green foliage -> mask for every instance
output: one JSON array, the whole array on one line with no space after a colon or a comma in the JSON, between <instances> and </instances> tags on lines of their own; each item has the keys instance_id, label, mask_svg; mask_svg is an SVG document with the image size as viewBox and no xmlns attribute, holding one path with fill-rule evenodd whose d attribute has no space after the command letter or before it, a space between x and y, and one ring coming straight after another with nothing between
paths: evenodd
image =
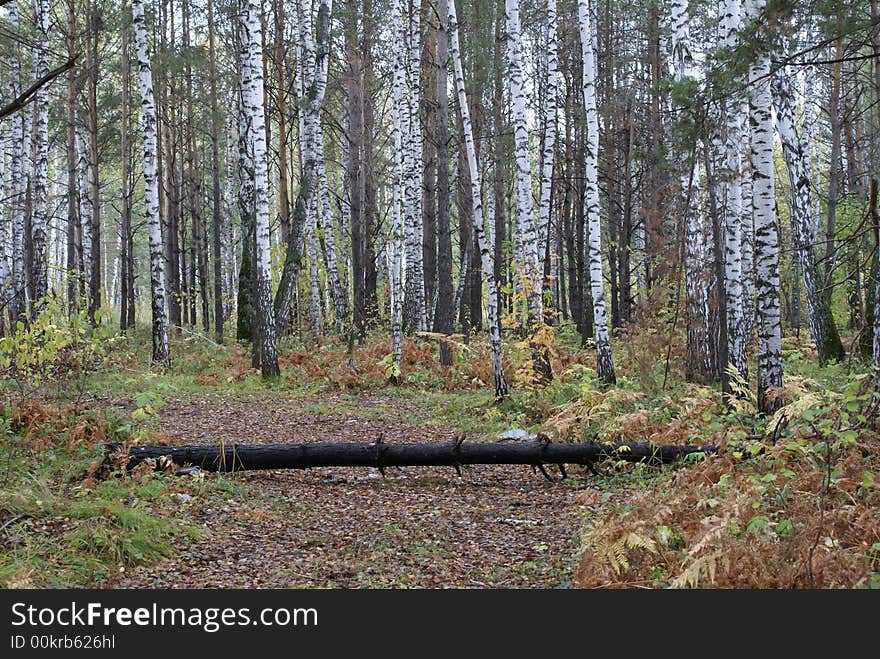
<instances>
[{"instance_id":1,"label":"green foliage","mask_svg":"<svg viewBox=\"0 0 880 659\"><path fill-rule=\"evenodd\" d=\"M90 321L86 310L70 313L64 303L58 298L51 297L46 299L39 314L31 322L17 321L14 332L0 339L0 371L20 385L36 387L51 381L70 379L95 370L105 363L112 351L125 339L117 334L113 328L101 325L102 311L96 312L94 326Z\"/></svg>"},{"instance_id":2,"label":"green foliage","mask_svg":"<svg viewBox=\"0 0 880 659\"><path fill-rule=\"evenodd\" d=\"M397 381L399 378L401 373L399 364L395 361L393 353L388 353L381 359L379 363L384 369L384 376L387 381Z\"/></svg>"}]
</instances>

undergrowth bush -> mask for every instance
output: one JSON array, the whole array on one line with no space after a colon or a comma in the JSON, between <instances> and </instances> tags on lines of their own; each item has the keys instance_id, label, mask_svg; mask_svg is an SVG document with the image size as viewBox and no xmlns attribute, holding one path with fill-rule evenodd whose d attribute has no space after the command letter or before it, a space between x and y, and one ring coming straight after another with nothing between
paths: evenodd
<instances>
[{"instance_id":1,"label":"undergrowth bush","mask_svg":"<svg viewBox=\"0 0 880 659\"><path fill-rule=\"evenodd\" d=\"M779 588L815 587L880 588L880 441L870 409L873 394L864 377L853 377L841 393L829 390L806 378L792 378L786 389L787 405L754 428L757 434L716 435L721 452L631 494L587 522L582 539L582 555L576 581L583 587L700 587ZM711 406L695 405L699 409L714 417ZM752 404L747 398L738 404L745 409ZM659 409L651 409L648 416L660 414Z\"/></svg>"}]
</instances>

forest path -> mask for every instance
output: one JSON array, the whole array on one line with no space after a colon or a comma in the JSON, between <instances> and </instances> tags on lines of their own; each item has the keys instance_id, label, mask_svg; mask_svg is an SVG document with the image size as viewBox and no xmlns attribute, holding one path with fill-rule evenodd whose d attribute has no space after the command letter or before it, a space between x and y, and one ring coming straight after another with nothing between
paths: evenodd
<instances>
[{"instance_id":1,"label":"forest path","mask_svg":"<svg viewBox=\"0 0 880 659\"><path fill-rule=\"evenodd\" d=\"M223 479L223 495L207 494L218 489L186 486L186 494L175 494L175 514L205 529L205 537L182 545L175 556L152 566L133 568L106 585L131 588L412 587L566 587L574 567L584 501L599 498L593 490L581 492L557 479L550 483L527 467L508 465L479 465L464 468L460 479L452 469L435 467L388 469L384 479L372 469L338 468L207 474L204 479ZM352 395L320 394L306 397L231 398L218 395L171 399L161 410L161 429L174 444L230 442L253 443L333 441L373 441L383 432L386 441L450 441L457 432L436 427L435 415L427 401L372 394Z\"/></svg>"}]
</instances>

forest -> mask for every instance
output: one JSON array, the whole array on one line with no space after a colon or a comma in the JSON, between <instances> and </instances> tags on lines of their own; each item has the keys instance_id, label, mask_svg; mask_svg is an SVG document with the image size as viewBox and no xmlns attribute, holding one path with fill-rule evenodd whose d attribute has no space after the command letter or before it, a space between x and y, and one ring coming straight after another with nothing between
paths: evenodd
<instances>
[{"instance_id":1,"label":"forest","mask_svg":"<svg viewBox=\"0 0 880 659\"><path fill-rule=\"evenodd\" d=\"M880 210L880 2L872 0L0 0L0 587L45 588L880 588Z\"/></svg>"}]
</instances>

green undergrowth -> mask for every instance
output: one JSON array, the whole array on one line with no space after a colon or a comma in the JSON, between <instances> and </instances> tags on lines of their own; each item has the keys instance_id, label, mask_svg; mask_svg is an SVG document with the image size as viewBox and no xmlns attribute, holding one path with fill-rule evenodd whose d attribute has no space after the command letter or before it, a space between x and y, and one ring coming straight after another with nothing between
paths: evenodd
<instances>
[{"instance_id":1,"label":"green undergrowth","mask_svg":"<svg viewBox=\"0 0 880 659\"><path fill-rule=\"evenodd\" d=\"M429 336L406 339L399 386L386 383L388 338L376 334L350 354L342 341L330 337L316 346L288 337L279 348L281 376L267 381L251 365L248 349L229 340L222 346L198 332L171 333L171 367L150 368L150 336L145 326L120 337L89 328L79 317L67 323L44 318L11 342L0 343L0 389L5 401L0 426L0 585L34 587L111 585L131 567L172 555L179 544L203 534L181 510L227 496L246 496L247 486L233 474L179 478L154 471L94 478L106 441L153 442L168 401L204 396L254 401L282 399L294 401L297 412L438 427L476 439L491 439L508 428L545 433L555 441L648 441L660 444L711 444L726 449L724 462L700 453L683 464L656 467L613 460L597 466L597 474L574 470L562 485L597 494L581 534L580 586L810 585L877 586L880 563L880 525L873 514L880 480L876 437L863 409L868 403L866 368L856 357L821 366L806 339L785 339L785 408L770 419L755 411L755 380L733 383L737 394L729 405L715 387L684 382L680 336L672 343L647 329L615 340L616 386L606 386L596 377L594 352L565 324L546 334L555 377L548 386L532 386L528 351L512 339L506 342L505 362L512 393L501 402L493 399L487 342L481 337L454 340L452 367L440 367L437 342ZM763 580L741 581L732 565L750 545L760 550ZM859 544L852 540L856 526L868 530ZM804 571L809 553L814 575Z\"/></svg>"},{"instance_id":2,"label":"green undergrowth","mask_svg":"<svg viewBox=\"0 0 880 659\"><path fill-rule=\"evenodd\" d=\"M111 470L97 476L105 455L103 441L128 441L130 437L123 421L106 414L94 414L84 408L79 410L47 401L31 401L26 407L11 401L2 409L0 448L0 586L9 588L70 587L100 587L123 575L132 566L152 563L173 554L178 543L203 536L201 529L179 513L182 507L225 496L244 487L233 476L181 477L147 470L131 474Z\"/></svg>"}]
</instances>

